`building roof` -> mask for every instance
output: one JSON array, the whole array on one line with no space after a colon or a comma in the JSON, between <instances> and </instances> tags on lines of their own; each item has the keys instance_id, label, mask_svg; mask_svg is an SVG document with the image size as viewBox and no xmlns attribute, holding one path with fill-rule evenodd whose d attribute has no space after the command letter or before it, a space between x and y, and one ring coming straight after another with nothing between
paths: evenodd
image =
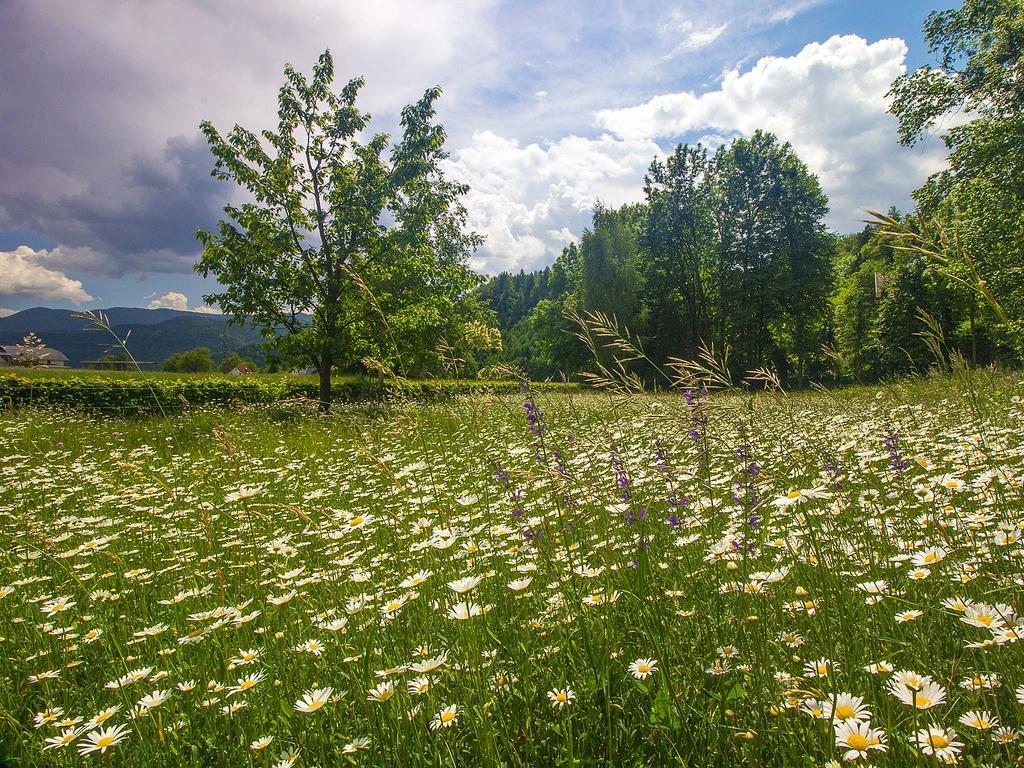
<instances>
[{"instance_id":1,"label":"building roof","mask_svg":"<svg viewBox=\"0 0 1024 768\"><path fill-rule=\"evenodd\" d=\"M62 361L66 362L69 360L61 351L48 347L40 347L35 350L35 354L39 355L40 359L54 361ZM16 356L24 354L29 349L22 345L15 344L13 345L10 344L6 345L0 345L0 355L8 356Z\"/></svg>"}]
</instances>

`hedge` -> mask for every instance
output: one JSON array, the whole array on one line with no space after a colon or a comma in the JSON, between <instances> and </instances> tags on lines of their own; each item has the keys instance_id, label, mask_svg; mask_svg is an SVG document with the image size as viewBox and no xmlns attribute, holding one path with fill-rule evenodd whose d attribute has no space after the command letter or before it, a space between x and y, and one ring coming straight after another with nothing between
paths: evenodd
<instances>
[{"instance_id":1,"label":"hedge","mask_svg":"<svg viewBox=\"0 0 1024 768\"><path fill-rule=\"evenodd\" d=\"M229 378L216 376L138 377L110 377L99 374L78 375L64 373L43 377L34 372L35 376L13 373L0 374L0 408L7 409L30 406L55 406L121 414L171 412L187 407L229 407L247 404L271 403L301 397L316 400L319 396L319 382L312 377L262 376ZM359 377L344 377L332 379L332 394L336 402L377 401L387 399L435 400L483 392L515 393L519 390L519 382L509 381L372 379ZM545 388L572 386L561 384L540 384Z\"/></svg>"}]
</instances>

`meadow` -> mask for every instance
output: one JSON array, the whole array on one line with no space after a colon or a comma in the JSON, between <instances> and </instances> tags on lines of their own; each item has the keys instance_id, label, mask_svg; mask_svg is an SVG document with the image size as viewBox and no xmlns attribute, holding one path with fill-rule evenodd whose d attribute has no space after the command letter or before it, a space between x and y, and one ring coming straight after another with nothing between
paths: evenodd
<instances>
[{"instance_id":1,"label":"meadow","mask_svg":"<svg viewBox=\"0 0 1024 768\"><path fill-rule=\"evenodd\" d=\"M636 395L544 390L473 395L446 401L348 405L326 418L290 412L270 419L267 408L187 409L168 418L119 418L29 408L0 413L0 750L9 766L123 765L128 766L637 766L1012 765L1021 758L1024 721L1022 515L1024 384L1017 375L978 373L832 392Z\"/></svg>"}]
</instances>

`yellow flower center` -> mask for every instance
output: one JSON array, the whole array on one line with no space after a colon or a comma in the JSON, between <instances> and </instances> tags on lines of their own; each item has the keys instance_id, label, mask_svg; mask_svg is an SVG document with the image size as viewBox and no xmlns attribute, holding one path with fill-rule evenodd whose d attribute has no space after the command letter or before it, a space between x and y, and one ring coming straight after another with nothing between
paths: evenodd
<instances>
[{"instance_id":1,"label":"yellow flower center","mask_svg":"<svg viewBox=\"0 0 1024 768\"><path fill-rule=\"evenodd\" d=\"M310 711L316 711L324 705L324 700L315 700L309 704L308 709Z\"/></svg>"},{"instance_id":2,"label":"yellow flower center","mask_svg":"<svg viewBox=\"0 0 1024 768\"><path fill-rule=\"evenodd\" d=\"M915 706L920 709L928 708L932 705L932 701L928 696L920 694L915 694Z\"/></svg>"},{"instance_id":3,"label":"yellow flower center","mask_svg":"<svg viewBox=\"0 0 1024 768\"><path fill-rule=\"evenodd\" d=\"M560 702L564 702L567 701L567 695L563 692L558 692L556 695L556 700Z\"/></svg>"},{"instance_id":4,"label":"yellow flower center","mask_svg":"<svg viewBox=\"0 0 1024 768\"><path fill-rule=\"evenodd\" d=\"M942 749L948 746L950 742L944 735L938 734L931 734L928 738L928 742L933 749Z\"/></svg>"},{"instance_id":5,"label":"yellow flower center","mask_svg":"<svg viewBox=\"0 0 1024 768\"><path fill-rule=\"evenodd\" d=\"M358 516L353 518L349 521L349 525L353 527L360 525L365 521L365 516Z\"/></svg>"},{"instance_id":6,"label":"yellow flower center","mask_svg":"<svg viewBox=\"0 0 1024 768\"><path fill-rule=\"evenodd\" d=\"M839 705L835 711L835 716L840 719L848 719L852 717L856 714L854 708L848 705Z\"/></svg>"},{"instance_id":7,"label":"yellow flower center","mask_svg":"<svg viewBox=\"0 0 1024 768\"><path fill-rule=\"evenodd\" d=\"M95 742L95 745L100 748L104 748L110 746L114 740L113 736L106 735L100 738Z\"/></svg>"},{"instance_id":8,"label":"yellow flower center","mask_svg":"<svg viewBox=\"0 0 1024 768\"><path fill-rule=\"evenodd\" d=\"M851 733L846 740L849 747L855 750L862 751L866 749L871 743L868 738L859 733Z\"/></svg>"},{"instance_id":9,"label":"yellow flower center","mask_svg":"<svg viewBox=\"0 0 1024 768\"><path fill-rule=\"evenodd\" d=\"M440 717L442 723L447 723L452 721L455 717L455 712L446 711L441 714L441 719Z\"/></svg>"}]
</instances>

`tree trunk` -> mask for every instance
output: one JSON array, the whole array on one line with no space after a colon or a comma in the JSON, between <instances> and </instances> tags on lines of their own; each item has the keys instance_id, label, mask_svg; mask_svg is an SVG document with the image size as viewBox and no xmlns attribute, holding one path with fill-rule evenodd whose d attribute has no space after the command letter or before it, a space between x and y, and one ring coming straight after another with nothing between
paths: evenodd
<instances>
[{"instance_id":1,"label":"tree trunk","mask_svg":"<svg viewBox=\"0 0 1024 768\"><path fill-rule=\"evenodd\" d=\"M321 413L328 413L330 410L332 397L331 382L331 371L333 363L333 355L329 352L325 352L321 357L319 368L319 408Z\"/></svg>"}]
</instances>

